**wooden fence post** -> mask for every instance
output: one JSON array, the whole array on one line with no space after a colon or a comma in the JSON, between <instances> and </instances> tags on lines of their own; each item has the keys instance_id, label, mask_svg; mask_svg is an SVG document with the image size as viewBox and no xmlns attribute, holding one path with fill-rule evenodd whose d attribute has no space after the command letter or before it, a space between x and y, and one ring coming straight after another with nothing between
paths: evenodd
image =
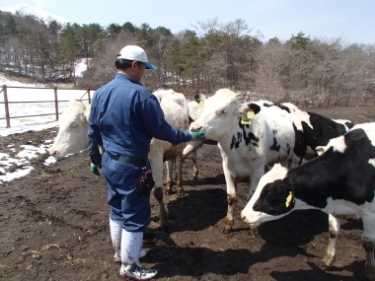
<instances>
[{"instance_id":1,"label":"wooden fence post","mask_svg":"<svg viewBox=\"0 0 375 281\"><path fill-rule=\"evenodd\" d=\"M58 104L58 98L57 91L57 87L54 87L54 93L55 109L56 121L60 120L59 119Z\"/></svg>"},{"instance_id":2,"label":"wooden fence post","mask_svg":"<svg viewBox=\"0 0 375 281\"><path fill-rule=\"evenodd\" d=\"M9 108L7 92L7 86L5 85L3 85L4 101L5 108L6 120L7 128L10 128L10 119Z\"/></svg>"},{"instance_id":3,"label":"wooden fence post","mask_svg":"<svg viewBox=\"0 0 375 281\"><path fill-rule=\"evenodd\" d=\"M91 98L90 93L90 89L87 90L88 96L88 103L91 104Z\"/></svg>"}]
</instances>

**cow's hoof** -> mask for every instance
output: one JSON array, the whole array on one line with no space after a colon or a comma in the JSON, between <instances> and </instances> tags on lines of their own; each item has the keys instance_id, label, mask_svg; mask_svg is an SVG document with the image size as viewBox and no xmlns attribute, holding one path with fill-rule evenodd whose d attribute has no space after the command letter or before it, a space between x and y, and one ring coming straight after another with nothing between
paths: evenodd
<instances>
[{"instance_id":1,"label":"cow's hoof","mask_svg":"<svg viewBox=\"0 0 375 281\"><path fill-rule=\"evenodd\" d=\"M181 187L177 187L176 190L177 196L180 197L184 197L185 195L184 189Z\"/></svg>"},{"instance_id":2,"label":"cow's hoof","mask_svg":"<svg viewBox=\"0 0 375 281\"><path fill-rule=\"evenodd\" d=\"M324 271L331 271L335 269L331 266L333 265L327 265L325 261L323 260L325 259L323 259L319 261L317 265L318 265L318 267Z\"/></svg>"},{"instance_id":3,"label":"cow's hoof","mask_svg":"<svg viewBox=\"0 0 375 281\"><path fill-rule=\"evenodd\" d=\"M230 233L232 228L228 227L229 226L225 226L221 229L221 233L225 234L229 234Z\"/></svg>"},{"instance_id":4,"label":"cow's hoof","mask_svg":"<svg viewBox=\"0 0 375 281\"><path fill-rule=\"evenodd\" d=\"M222 226L221 233L228 234L229 234L232 229L233 225L233 222L228 220L229 219L224 219L221 224L222 224Z\"/></svg>"},{"instance_id":5,"label":"cow's hoof","mask_svg":"<svg viewBox=\"0 0 375 281\"><path fill-rule=\"evenodd\" d=\"M323 258L322 257L321 264L319 265L323 270L327 271L331 270L333 262L334 262L334 257L331 257L326 254Z\"/></svg>"},{"instance_id":6,"label":"cow's hoof","mask_svg":"<svg viewBox=\"0 0 375 281\"><path fill-rule=\"evenodd\" d=\"M249 229L249 235L253 237L257 236L259 235L259 231L257 226L250 226Z\"/></svg>"},{"instance_id":7,"label":"cow's hoof","mask_svg":"<svg viewBox=\"0 0 375 281\"><path fill-rule=\"evenodd\" d=\"M165 191L165 195L171 195L172 193L172 191L167 189Z\"/></svg>"}]
</instances>

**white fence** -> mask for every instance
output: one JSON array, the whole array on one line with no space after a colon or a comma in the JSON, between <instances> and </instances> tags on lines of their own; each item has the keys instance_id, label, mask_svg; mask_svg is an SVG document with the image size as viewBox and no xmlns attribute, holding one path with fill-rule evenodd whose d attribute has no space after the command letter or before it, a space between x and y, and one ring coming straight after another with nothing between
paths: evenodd
<instances>
[{"instance_id":1,"label":"white fence","mask_svg":"<svg viewBox=\"0 0 375 281\"><path fill-rule=\"evenodd\" d=\"M67 102L72 99L77 99L91 104L91 94L92 90L88 89L84 90L51 88L29 87L20 87L3 85L0 91L0 127L6 127L8 128L17 123L28 124L43 123L55 121L59 120L59 115L67 105Z\"/></svg>"}]
</instances>

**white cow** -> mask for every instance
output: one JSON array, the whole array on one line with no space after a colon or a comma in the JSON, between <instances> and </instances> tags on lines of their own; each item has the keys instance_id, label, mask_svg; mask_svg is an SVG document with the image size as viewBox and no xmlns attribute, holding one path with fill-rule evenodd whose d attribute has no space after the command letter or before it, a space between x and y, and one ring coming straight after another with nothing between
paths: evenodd
<instances>
[{"instance_id":1,"label":"white cow","mask_svg":"<svg viewBox=\"0 0 375 281\"><path fill-rule=\"evenodd\" d=\"M193 177L195 180L198 176L199 172L197 161L197 149L201 147L204 143L201 141L190 141L186 146L183 151L182 155L184 161L188 157L192 160L193 164ZM189 120L190 123L197 119L200 115L203 109L203 107L199 105L198 101L193 100L188 102Z\"/></svg>"},{"instance_id":2,"label":"white cow","mask_svg":"<svg viewBox=\"0 0 375 281\"><path fill-rule=\"evenodd\" d=\"M228 89L221 89L205 101L204 109L200 117L190 125L190 130L199 130L205 133L205 138L217 141L222 157L224 174L227 186L227 193L228 209L226 218L224 220L224 232L230 231L233 226L233 222L234 204L236 200L236 182L249 176L251 181L248 196L249 198L254 191L260 178L265 172L265 166L271 164L278 162L288 163L292 155L294 143L294 132L293 127L287 112L279 108L275 107L266 108L260 112L251 120L243 118L248 112L252 112L251 105L246 103L241 107L236 94Z\"/></svg>"},{"instance_id":3,"label":"white cow","mask_svg":"<svg viewBox=\"0 0 375 281\"><path fill-rule=\"evenodd\" d=\"M49 154L54 156L60 158L72 153L76 153L80 151L88 148L87 136L88 126L88 121L90 113L90 105L85 105L82 101L74 100L70 100L68 106L64 110L59 120L59 130L53 144L49 149Z\"/></svg>"},{"instance_id":4,"label":"white cow","mask_svg":"<svg viewBox=\"0 0 375 281\"><path fill-rule=\"evenodd\" d=\"M177 194L182 196L183 192L181 173L182 175L182 150L187 146L186 142L173 147L170 143L156 139L152 139L149 156L150 162L157 157L160 151L158 148L163 147L163 160L166 164L166 176L167 174L165 194L172 194L173 177L172 175L173 167L173 161L176 161L176 172L177 176L176 183ZM178 93L171 89L166 90L160 89L152 93L157 97L165 115L167 122L171 125L182 130L187 130L189 123L189 110L187 101L185 97L182 93ZM194 161L194 165L193 170L198 170ZM177 103L180 107L176 106ZM162 178L160 180L162 183ZM159 176L160 172L158 172Z\"/></svg>"},{"instance_id":5,"label":"white cow","mask_svg":"<svg viewBox=\"0 0 375 281\"><path fill-rule=\"evenodd\" d=\"M375 123L363 123L355 126L344 135L331 139L326 147L319 147L323 153L320 157L314 159L301 166L288 170L284 167L276 165L265 175L261 179L255 193L241 213L241 218L246 222L252 225L257 226L265 222L275 220L290 214L293 210L316 209L329 214L329 238L327 250L323 260L327 266L331 266L335 258L335 247L340 227L340 221L333 215L359 215L363 223L362 245L366 252L365 274L369 280L375 281L375 263L374 259L375 241L375 201L374 197L375 187Z\"/></svg>"},{"instance_id":6,"label":"white cow","mask_svg":"<svg viewBox=\"0 0 375 281\"><path fill-rule=\"evenodd\" d=\"M49 150L50 155L53 155L59 158L63 157L71 153L76 153L82 150L87 149L88 145L87 140L88 120L90 108L85 105L81 101L71 100L67 108L62 115L59 122L59 132L52 146ZM150 147L149 158L153 173L155 183L155 187L153 193L159 204L160 208L160 213L161 227L167 228L169 224L167 211L163 201L163 161L168 161L176 158L177 178L177 194L183 193L182 181L181 178L182 152L187 143L185 143L175 146L167 142L156 139L152 139ZM187 109L183 107L172 99L168 98L169 94L165 94L160 103L168 123L182 130L187 130L189 125ZM166 194L171 193L171 166L167 166L167 175Z\"/></svg>"},{"instance_id":7,"label":"white cow","mask_svg":"<svg viewBox=\"0 0 375 281\"><path fill-rule=\"evenodd\" d=\"M198 118L202 111L202 106L198 103L203 100L207 97L203 94L198 94L195 96L195 100L188 102L183 94L177 93L171 89L166 90L160 89L152 93L157 97L159 102L164 98L168 98L173 100L179 104L188 112L189 118L189 123ZM189 157L193 163L193 178L196 179L199 172L197 158L197 154L196 150L204 144L200 141L189 141L183 151L182 156L182 161ZM172 182L169 183L169 179L172 180L172 173L173 161L166 161L167 175L167 186L172 184ZM177 163L181 166L183 164Z\"/></svg>"},{"instance_id":8,"label":"white cow","mask_svg":"<svg viewBox=\"0 0 375 281\"><path fill-rule=\"evenodd\" d=\"M193 164L193 177L195 180L198 176L199 171L197 161L197 149L201 147L204 143L213 144L217 145L217 142L213 143L209 140L205 139L207 140L201 141L189 141L183 151L183 160L184 160L189 157L192 160ZM189 118L190 123L198 119L202 112L203 112L204 102L207 98L206 95L202 94L203 93L199 93L194 96L194 100L188 102Z\"/></svg>"}]
</instances>

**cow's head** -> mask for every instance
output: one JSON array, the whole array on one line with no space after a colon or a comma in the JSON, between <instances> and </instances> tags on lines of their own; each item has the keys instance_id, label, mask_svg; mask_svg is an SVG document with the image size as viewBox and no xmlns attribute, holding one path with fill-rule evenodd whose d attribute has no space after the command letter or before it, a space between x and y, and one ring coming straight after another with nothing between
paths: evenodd
<instances>
[{"instance_id":1,"label":"cow's head","mask_svg":"<svg viewBox=\"0 0 375 281\"><path fill-rule=\"evenodd\" d=\"M71 100L61 116L59 122L59 130L57 135L52 146L49 150L49 154L59 158L66 156L67 154L76 153L82 150L87 148L88 144L87 139L88 121L90 110L90 106L85 106L83 102L75 100Z\"/></svg>"},{"instance_id":2,"label":"cow's head","mask_svg":"<svg viewBox=\"0 0 375 281\"><path fill-rule=\"evenodd\" d=\"M206 99L204 103L204 107L202 112L198 119L193 122L190 126L190 130L196 130L200 131L205 132L205 137L209 139L215 140L219 140L224 136L228 136L228 130L232 128L237 121L238 123L236 116L240 115L239 108L239 103L237 99L237 94L228 89L220 89L211 97Z\"/></svg>"},{"instance_id":3,"label":"cow's head","mask_svg":"<svg viewBox=\"0 0 375 281\"><path fill-rule=\"evenodd\" d=\"M207 96L205 94L201 93L196 93L194 96L194 100L199 104L203 105L205 101L207 98Z\"/></svg>"},{"instance_id":4,"label":"cow's head","mask_svg":"<svg viewBox=\"0 0 375 281\"><path fill-rule=\"evenodd\" d=\"M294 191L292 186L288 180L284 180L287 174L287 169L279 164L275 164L271 170L262 177L258 185L254 194L241 213L241 219L250 224L255 225L259 225L265 222L278 219L288 214L293 210L295 203Z\"/></svg>"}]
</instances>

